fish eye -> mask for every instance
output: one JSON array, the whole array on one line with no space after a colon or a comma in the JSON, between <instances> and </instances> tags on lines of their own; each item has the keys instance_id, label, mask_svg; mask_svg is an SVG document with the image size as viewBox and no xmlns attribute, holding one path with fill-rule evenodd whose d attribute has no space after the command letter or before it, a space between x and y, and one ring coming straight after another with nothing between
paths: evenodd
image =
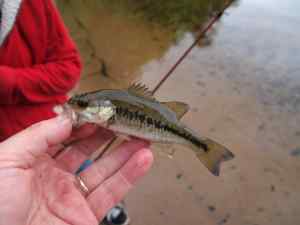
<instances>
[{"instance_id":1,"label":"fish eye","mask_svg":"<svg viewBox=\"0 0 300 225\"><path fill-rule=\"evenodd\" d=\"M88 106L89 105L88 102L80 100L77 102L77 104L78 106L83 108Z\"/></svg>"},{"instance_id":2,"label":"fish eye","mask_svg":"<svg viewBox=\"0 0 300 225\"><path fill-rule=\"evenodd\" d=\"M80 107L84 108L82 107L86 107L88 106L88 102L83 100L82 100L80 95L76 95L74 96L68 100L68 104Z\"/></svg>"}]
</instances>

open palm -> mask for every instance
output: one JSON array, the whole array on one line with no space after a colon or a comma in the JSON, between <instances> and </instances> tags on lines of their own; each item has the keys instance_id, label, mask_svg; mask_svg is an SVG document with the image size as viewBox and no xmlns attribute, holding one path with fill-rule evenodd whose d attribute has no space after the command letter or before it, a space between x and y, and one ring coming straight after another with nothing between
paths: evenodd
<instances>
[{"instance_id":1,"label":"open palm","mask_svg":"<svg viewBox=\"0 0 300 225\"><path fill-rule=\"evenodd\" d=\"M70 138L72 127L71 123L67 118L61 117L37 124L0 144L0 224L29 225L97 225L111 207L118 203L132 187L135 182L148 171L152 163L153 158L146 142L139 140L132 140L122 144L111 154L97 161L79 175L82 179L90 192L84 194L79 187L78 182L74 174L78 167L100 146L109 140L113 135L107 131L91 129L73 134L73 143L66 148L62 147L61 143ZM74 136L82 136L87 137L74 142ZM54 159L53 156L59 152L63 152Z\"/></svg>"}]
</instances>

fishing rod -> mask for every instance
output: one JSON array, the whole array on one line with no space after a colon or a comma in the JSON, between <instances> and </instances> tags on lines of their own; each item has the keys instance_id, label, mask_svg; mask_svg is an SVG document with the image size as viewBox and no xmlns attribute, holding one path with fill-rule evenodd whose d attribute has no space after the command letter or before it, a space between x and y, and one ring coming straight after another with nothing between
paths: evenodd
<instances>
[{"instance_id":1,"label":"fishing rod","mask_svg":"<svg viewBox=\"0 0 300 225\"><path fill-rule=\"evenodd\" d=\"M232 5L235 0L229 0L231 1L226 1L226 2L223 8L218 12L217 12L215 16L211 18L207 25L200 31L198 36L192 44L182 55L170 69L163 77L153 90L152 93L154 95L164 83L173 73L183 61L197 45L200 41L213 26L216 22L220 20L222 16L228 8ZM114 143L117 139L117 137L113 137L107 144L101 153L93 160L88 160L83 163L80 167L76 173L79 173L85 169L89 166L95 161L103 157L103 156L107 151Z\"/></svg>"},{"instance_id":2,"label":"fishing rod","mask_svg":"<svg viewBox=\"0 0 300 225\"><path fill-rule=\"evenodd\" d=\"M208 25L201 30L198 36L192 44L183 54L176 62L167 73L163 76L162 80L158 83L152 92L154 95L163 84L173 73L177 68L190 53L197 45L206 34L213 26L216 22L220 20L225 11L232 5L235 0L230 0L232 1L227 1L223 8L209 21Z\"/></svg>"}]
</instances>

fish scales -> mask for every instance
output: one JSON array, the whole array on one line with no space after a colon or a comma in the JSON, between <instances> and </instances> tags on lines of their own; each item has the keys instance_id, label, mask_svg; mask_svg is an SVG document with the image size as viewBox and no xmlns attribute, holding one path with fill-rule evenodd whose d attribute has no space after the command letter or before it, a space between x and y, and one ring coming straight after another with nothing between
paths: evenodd
<instances>
[{"instance_id":1,"label":"fish scales","mask_svg":"<svg viewBox=\"0 0 300 225\"><path fill-rule=\"evenodd\" d=\"M158 141L162 139L169 142L174 142L174 138L178 138L167 128L171 126L169 126L164 122L154 118L141 111L141 109L136 108L136 110L130 110L125 107L116 107L116 115L112 119L110 126L113 129L122 133L122 129L126 130L127 134L129 131L129 134L143 138L152 138Z\"/></svg>"},{"instance_id":2,"label":"fish scales","mask_svg":"<svg viewBox=\"0 0 300 225\"><path fill-rule=\"evenodd\" d=\"M151 112L145 112L142 107L137 106L123 103L119 101L112 101L113 104L117 106L116 109L116 115L111 119L109 127L113 130L119 132L123 132L137 137L150 139L153 141L162 141L172 143L184 143L188 141L200 147L205 151L207 151L208 147L187 131L175 125L163 118L159 118L158 112L154 110ZM156 114L156 118L152 117Z\"/></svg>"}]
</instances>

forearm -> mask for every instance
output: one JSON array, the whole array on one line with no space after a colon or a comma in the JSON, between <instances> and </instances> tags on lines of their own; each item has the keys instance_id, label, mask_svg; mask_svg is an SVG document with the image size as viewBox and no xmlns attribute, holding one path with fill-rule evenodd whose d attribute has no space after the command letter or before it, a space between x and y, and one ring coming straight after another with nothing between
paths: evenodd
<instances>
[{"instance_id":1,"label":"forearm","mask_svg":"<svg viewBox=\"0 0 300 225\"><path fill-rule=\"evenodd\" d=\"M29 68L15 68L4 66L0 66L0 104L9 104L32 103L41 103L50 102L58 96L67 94L75 86L79 79L81 68L79 57L74 56L74 57L67 59L34 66Z\"/></svg>"}]
</instances>

